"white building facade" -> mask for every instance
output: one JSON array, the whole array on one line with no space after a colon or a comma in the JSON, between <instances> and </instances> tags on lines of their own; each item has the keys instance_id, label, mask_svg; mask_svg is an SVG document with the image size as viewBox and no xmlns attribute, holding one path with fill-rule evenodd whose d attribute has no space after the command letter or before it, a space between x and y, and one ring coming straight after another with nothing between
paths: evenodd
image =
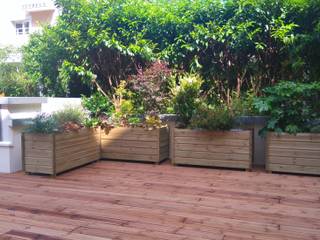
<instances>
[{"instance_id":1,"label":"white building facade","mask_svg":"<svg viewBox=\"0 0 320 240\"><path fill-rule=\"evenodd\" d=\"M11 46L18 48L27 43L29 38L30 34L34 32L41 31L42 26L48 24L52 25L56 22L59 11L55 5L53 0L0 0L0 47Z\"/></svg>"}]
</instances>

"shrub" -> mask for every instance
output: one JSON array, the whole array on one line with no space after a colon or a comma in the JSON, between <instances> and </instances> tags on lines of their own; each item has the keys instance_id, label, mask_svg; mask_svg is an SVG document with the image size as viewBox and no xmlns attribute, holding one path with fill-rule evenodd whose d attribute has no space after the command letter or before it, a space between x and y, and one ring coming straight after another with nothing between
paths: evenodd
<instances>
[{"instance_id":1,"label":"shrub","mask_svg":"<svg viewBox=\"0 0 320 240\"><path fill-rule=\"evenodd\" d=\"M200 102L201 102L200 97L200 89L203 81L202 80L199 76L195 75L189 75L182 77L180 80L180 84L174 91L173 106L175 113L179 115L181 122L186 126L189 124L192 117L195 112L199 106Z\"/></svg>"},{"instance_id":2,"label":"shrub","mask_svg":"<svg viewBox=\"0 0 320 240\"><path fill-rule=\"evenodd\" d=\"M144 70L139 68L138 74L134 75L129 78L129 82L133 91L138 95L141 100L144 109L147 114L154 114L165 113L169 104L170 99L172 94L170 90L171 86L172 79L172 72L167 66L164 62L158 61L153 63L150 67Z\"/></svg>"},{"instance_id":3,"label":"shrub","mask_svg":"<svg viewBox=\"0 0 320 240\"><path fill-rule=\"evenodd\" d=\"M27 77L23 67L21 63L17 62L9 62L10 57L13 57L20 54L19 50L11 47L7 47L3 48L0 48L0 93L2 93L6 96L11 96L15 97L20 96L37 96L38 94L36 81L29 80Z\"/></svg>"},{"instance_id":4,"label":"shrub","mask_svg":"<svg viewBox=\"0 0 320 240\"><path fill-rule=\"evenodd\" d=\"M268 120L267 127L263 130L270 130L270 131L294 133L301 132L310 132L310 123L320 117L320 82L306 83L297 83L284 81L272 87L266 88L264 91L265 96L256 99L254 104L261 114L265 114L271 118Z\"/></svg>"},{"instance_id":5,"label":"shrub","mask_svg":"<svg viewBox=\"0 0 320 240\"><path fill-rule=\"evenodd\" d=\"M162 126L162 122L157 114L145 112L141 98L139 94L132 91L132 88L128 88L128 85L126 81L121 81L118 87L114 89L114 93L112 97L112 101L105 97L99 94L95 97L83 98L83 106L91 113L90 115L91 117L85 121L85 126L100 126L107 130L110 128L118 126L136 126L148 128L148 129L155 128ZM100 108L101 104L105 110L101 112ZM100 102L93 102L96 98ZM95 112L94 111L95 109L99 109Z\"/></svg>"},{"instance_id":6,"label":"shrub","mask_svg":"<svg viewBox=\"0 0 320 240\"><path fill-rule=\"evenodd\" d=\"M46 133L48 134L53 133L58 131L58 125L56 119L51 115L44 114L40 114L34 118L32 123L26 130L26 132L33 133Z\"/></svg>"},{"instance_id":7,"label":"shrub","mask_svg":"<svg viewBox=\"0 0 320 240\"><path fill-rule=\"evenodd\" d=\"M241 96L240 95L239 97L237 93L233 93L231 99L230 97L229 105L228 103L230 110L231 108L235 116L246 116L259 115L259 113L255 107L254 104L254 102L256 98L256 94L251 90L249 91L248 91Z\"/></svg>"},{"instance_id":8,"label":"shrub","mask_svg":"<svg viewBox=\"0 0 320 240\"><path fill-rule=\"evenodd\" d=\"M193 128L197 128L211 130L229 130L233 127L234 117L232 111L225 106L221 105L215 106L209 106L205 104L201 104L192 117L190 123L190 127Z\"/></svg>"},{"instance_id":9,"label":"shrub","mask_svg":"<svg viewBox=\"0 0 320 240\"><path fill-rule=\"evenodd\" d=\"M88 97L82 96L82 105L85 109L89 111L90 117L95 118L97 118L104 115L109 116L114 112L114 107L110 98L106 96L99 92L97 92Z\"/></svg>"},{"instance_id":10,"label":"shrub","mask_svg":"<svg viewBox=\"0 0 320 240\"><path fill-rule=\"evenodd\" d=\"M145 116L144 122L144 126L148 129L161 128L159 127L163 126L163 124L159 116L157 115L152 115L154 116L149 115Z\"/></svg>"},{"instance_id":11,"label":"shrub","mask_svg":"<svg viewBox=\"0 0 320 240\"><path fill-rule=\"evenodd\" d=\"M137 101L137 97L131 90L127 88L127 85L125 81L121 81L119 85L115 90L115 92L113 96L113 103L115 111L114 112L111 118L111 123L112 125L121 126L136 125L141 123L142 119L141 115L143 114L143 110L142 108Z\"/></svg>"},{"instance_id":12,"label":"shrub","mask_svg":"<svg viewBox=\"0 0 320 240\"><path fill-rule=\"evenodd\" d=\"M88 117L90 118L86 118L83 123L83 125L87 128L95 128L101 126L102 122L101 124L101 119L99 118L94 118Z\"/></svg>"},{"instance_id":13,"label":"shrub","mask_svg":"<svg viewBox=\"0 0 320 240\"><path fill-rule=\"evenodd\" d=\"M90 85L90 75L97 74L97 80L105 91L110 90L129 75L136 74L139 67L144 67L154 59L162 59L177 69L200 74L206 82L205 88L214 87L219 94L227 96L227 90L241 92L253 87L257 87L259 94L261 88L271 85L283 79L302 79L306 81L315 81L319 79L320 71L318 60L320 56L319 31L319 17L320 7L319 0L227 0L177 0L173 1L151 0L88 1L80 0L57 0L56 3L62 10L59 20L55 26L45 27L41 33L32 35L28 45L24 49L24 62L29 77L40 84L44 95L59 95L76 94L71 86Z\"/></svg>"}]
</instances>

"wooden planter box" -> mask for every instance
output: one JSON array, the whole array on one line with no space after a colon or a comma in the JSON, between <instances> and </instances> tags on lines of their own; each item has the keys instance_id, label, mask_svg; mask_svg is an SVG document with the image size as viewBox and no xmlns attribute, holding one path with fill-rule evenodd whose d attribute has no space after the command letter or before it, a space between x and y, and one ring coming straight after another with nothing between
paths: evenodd
<instances>
[{"instance_id":1,"label":"wooden planter box","mask_svg":"<svg viewBox=\"0 0 320 240\"><path fill-rule=\"evenodd\" d=\"M300 133L296 135L271 133L268 133L267 139L266 158L266 168L268 171L294 173L311 174L320 175L320 134L304 133Z\"/></svg>"},{"instance_id":2,"label":"wooden planter box","mask_svg":"<svg viewBox=\"0 0 320 240\"><path fill-rule=\"evenodd\" d=\"M172 158L173 164L193 165L200 166L221 167L228 168L251 169L252 165L252 133L250 130L230 131L208 131L202 130L180 129L175 128L171 137L173 138L173 149Z\"/></svg>"},{"instance_id":3,"label":"wooden planter box","mask_svg":"<svg viewBox=\"0 0 320 240\"><path fill-rule=\"evenodd\" d=\"M23 153L23 163L25 172L30 173L37 173L55 175L74 168L100 159L100 129L83 129L77 132L56 133L50 134L42 134L24 133L22 137Z\"/></svg>"},{"instance_id":4,"label":"wooden planter box","mask_svg":"<svg viewBox=\"0 0 320 240\"><path fill-rule=\"evenodd\" d=\"M159 163L169 157L169 132L167 127L160 128L158 129L148 130L144 128L138 127L133 128L129 127L118 127L112 129L107 133L101 130L101 157L107 159L117 160L136 161L141 161Z\"/></svg>"}]
</instances>

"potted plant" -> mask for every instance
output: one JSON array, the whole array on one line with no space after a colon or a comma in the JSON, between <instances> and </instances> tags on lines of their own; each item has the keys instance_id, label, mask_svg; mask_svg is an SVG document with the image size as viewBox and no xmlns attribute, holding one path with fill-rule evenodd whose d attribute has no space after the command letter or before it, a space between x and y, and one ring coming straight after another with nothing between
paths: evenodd
<instances>
[{"instance_id":1,"label":"potted plant","mask_svg":"<svg viewBox=\"0 0 320 240\"><path fill-rule=\"evenodd\" d=\"M42 114L38 115L33 121L33 122L25 131L22 136L23 156L23 161L24 171L28 173L35 173L55 175L80 166L100 159L100 129L90 128L90 125L84 125L86 122L83 114L83 110L75 107L68 107L50 115Z\"/></svg>"},{"instance_id":2,"label":"potted plant","mask_svg":"<svg viewBox=\"0 0 320 240\"><path fill-rule=\"evenodd\" d=\"M267 114L269 118L267 125L263 132L266 136L267 140L266 153L266 169L271 172L281 172L311 174L320 174L320 125L319 121L320 117L320 82L307 83L287 82L281 82L264 90L264 96L257 99L255 104L261 113Z\"/></svg>"},{"instance_id":3,"label":"potted plant","mask_svg":"<svg viewBox=\"0 0 320 240\"><path fill-rule=\"evenodd\" d=\"M181 79L179 87L175 95L174 102L175 112L180 116L181 125L174 129L172 136L173 140L173 147L172 160L173 164L180 164L217 167L250 169L252 164L252 133L250 130L232 129L234 118L235 116L232 110L226 104L209 104L206 98L200 96L200 92L202 81L198 76L188 76Z\"/></svg>"},{"instance_id":4,"label":"potted plant","mask_svg":"<svg viewBox=\"0 0 320 240\"><path fill-rule=\"evenodd\" d=\"M92 114L97 118L99 123L103 130L101 133L101 157L105 159L117 160L136 161L159 163L169 157L169 134L168 127L159 119L159 114L167 108L169 96L169 89L167 86L171 73L165 64L161 62L156 62L144 70L139 69L138 74L130 76L126 81L122 81L114 90L112 97L100 89L100 95L110 108L106 109L98 115L95 115L95 110L91 109ZM90 100L84 99L86 105L90 105Z\"/></svg>"}]
</instances>

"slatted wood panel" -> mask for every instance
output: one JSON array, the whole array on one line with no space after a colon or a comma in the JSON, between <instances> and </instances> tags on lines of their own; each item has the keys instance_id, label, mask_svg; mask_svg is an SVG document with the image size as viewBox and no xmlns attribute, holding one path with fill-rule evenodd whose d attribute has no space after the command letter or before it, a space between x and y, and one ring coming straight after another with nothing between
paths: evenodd
<instances>
[{"instance_id":1,"label":"slatted wood panel","mask_svg":"<svg viewBox=\"0 0 320 240\"><path fill-rule=\"evenodd\" d=\"M165 159L169 158L169 132L167 127L159 128L161 129L148 130L144 128L139 128L119 127L112 129L108 132L101 131L101 157L107 159L119 160L134 161L140 161L153 162L158 163Z\"/></svg>"},{"instance_id":2,"label":"slatted wood panel","mask_svg":"<svg viewBox=\"0 0 320 240\"><path fill-rule=\"evenodd\" d=\"M302 133L295 135L283 134L269 133L267 137L267 150L266 167L269 171L293 173L312 174L320 175L320 134Z\"/></svg>"},{"instance_id":3,"label":"slatted wood panel","mask_svg":"<svg viewBox=\"0 0 320 240\"><path fill-rule=\"evenodd\" d=\"M181 164L202 166L221 167L231 168L250 169L252 165L252 131L231 131L219 132L185 129L179 129L175 128L173 132L173 156L173 164Z\"/></svg>"},{"instance_id":4,"label":"slatted wood panel","mask_svg":"<svg viewBox=\"0 0 320 240\"><path fill-rule=\"evenodd\" d=\"M32 134L30 133L24 134L23 139L24 171L31 173L38 173L55 175L68 170L100 159L100 130L96 129L82 129L81 131L75 132L52 134Z\"/></svg>"},{"instance_id":5,"label":"slatted wood panel","mask_svg":"<svg viewBox=\"0 0 320 240\"><path fill-rule=\"evenodd\" d=\"M23 154L24 170L27 172L33 173L54 174L54 134L23 134L22 140L23 142Z\"/></svg>"},{"instance_id":6,"label":"slatted wood panel","mask_svg":"<svg viewBox=\"0 0 320 240\"><path fill-rule=\"evenodd\" d=\"M320 240L320 178L316 177L269 174L258 172L244 172L201 168L175 167L168 164L156 165L106 161L102 161L68 172L55 178L21 174L0 174L0 239L31 240L134 240Z\"/></svg>"}]
</instances>

